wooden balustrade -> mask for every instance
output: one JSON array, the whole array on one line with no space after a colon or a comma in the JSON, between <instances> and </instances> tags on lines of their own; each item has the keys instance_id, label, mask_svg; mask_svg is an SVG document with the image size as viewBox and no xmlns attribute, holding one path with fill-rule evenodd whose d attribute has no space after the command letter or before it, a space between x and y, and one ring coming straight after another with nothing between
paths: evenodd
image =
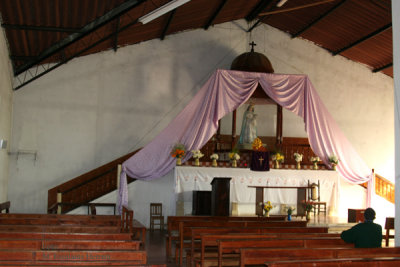
<instances>
[{"instance_id":1,"label":"wooden balustrade","mask_svg":"<svg viewBox=\"0 0 400 267\"><path fill-rule=\"evenodd\" d=\"M389 181L383 177L377 174L375 174L375 190L376 194L384 198L390 202L394 204L395 202L395 189L394 184Z\"/></svg>"},{"instance_id":2,"label":"wooden balustrade","mask_svg":"<svg viewBox=\"0 0 400 267\"><path fill-rule=\"evenodd\" d=\"M276 144L276 137L261 136L259 137L266 146L268 151L280 151L285 157L285 164L294 165L296 164L293 154L296 152L302 154L303 154L303 158L302 165L313 165L309 158L316 156L312 150L309 144L308 138L284 137L282 144ZM219 136L215 136L206 143L201 150L204 155L204 161L210 161L210 155L214 153L226 153L232 151L232 135L220 135ZM251 151L247 150L239 151L242 156L248 154L248 158Z\"/></svg>"},{"instance_id":3,"label":"wooden balustrade","mask_svg":"<svg viewBox=\"0 0 400 267\"><path fill-rule=\"evenodd\" d=\"M140 150L136 150L111 162L97 168L53 188L48 191L48 208L49 212L52 212L58 208L57 199L57 194L61 192L62 198L60 206L61 208L61 213L67 212L77 207L82 204L86 204L93 200L117 189L117 180L118 164L121 164L133 155ZM128 178L128 183L135 180L132 178Z\"/></svg>"}]
</instances>

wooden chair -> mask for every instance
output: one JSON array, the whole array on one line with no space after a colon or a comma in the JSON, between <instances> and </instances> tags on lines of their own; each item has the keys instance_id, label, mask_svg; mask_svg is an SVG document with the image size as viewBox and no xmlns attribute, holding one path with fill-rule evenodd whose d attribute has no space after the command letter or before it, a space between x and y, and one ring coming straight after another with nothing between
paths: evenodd
<instances>
[{"instance_id":1,"label":"wooden chair","mask_svg":"<svg viewBox=\"0 0 400 267\"><path fill-rule=\"evenodd\" d=\"M388 247L389 245L389 238L394 238L394 235L390 235L390 230L394 230L394 217L386 217L385 224L385 229L386 231L384 239L385 239L385 246Z\"/></svg>"},{"instance_id":2,"label":"wooden chair","mask_svg":"<svg viewBox=\"0 0 400 267\"><path fill-rule=\"evenodd\" d=\"M163 230L164 228L164 217L162 214L162 203L150 203L150 230L153 231L155 225L159 225L160 226L160 230ZM158 221L158 223L155 222Z\"/></svg>"},{"instance_id":3,"label":"wooden chair","mask_svg":"<svg viewBox=\"0 0 400 267\"><path fill-rule=\"evenodd\" d=\"M0 212L1 214L4 209L5 213L9 213L10 205L10 201L6 201L8 202L0 203Z\"/></svg>"},{"instance_id":4,"label":"wooden chair","mask_svg":"<svg viewBox=\"0 0 400 267\"><path fill-rule=\"evenodd\" d=\"M318 179L318 183L310 183L309 179L308 182L309 191L308 196L308 201L312 202L312 204L314 212L314 217L317 211L319 216L320 212L323 212L326 217L326 202L322 202L320 199L320 182Z\"/></svg>"},{"instance_id":5,"label":"wooden chair","mask_svg":"<svg viewBox=\"0 0 400 267\"><path fill-rule=\"evenodd\" d=\"M90 212L92 215L96 215L96 206L92 204L90 204Z\"/></svg>"}]
</instances>

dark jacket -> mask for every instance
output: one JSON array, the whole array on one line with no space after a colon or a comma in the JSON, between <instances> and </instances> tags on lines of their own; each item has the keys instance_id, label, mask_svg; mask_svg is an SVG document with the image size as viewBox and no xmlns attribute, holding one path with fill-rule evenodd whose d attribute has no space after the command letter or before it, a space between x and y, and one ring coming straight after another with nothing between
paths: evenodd
<instances>
[{"instance_id":1,"label":"dark jacket","mask_svg":"<svg viewBox=\"0 0 400 267\"><path fill-rule=\"evenodd\" d=\"M341 237L346 243L354 243L356 248L372 248L381 247L382 241L382 227L378 224L376 224L371 221L366 222L357 224L350 229L342 232Z\"/></svg>"}]
</instances>

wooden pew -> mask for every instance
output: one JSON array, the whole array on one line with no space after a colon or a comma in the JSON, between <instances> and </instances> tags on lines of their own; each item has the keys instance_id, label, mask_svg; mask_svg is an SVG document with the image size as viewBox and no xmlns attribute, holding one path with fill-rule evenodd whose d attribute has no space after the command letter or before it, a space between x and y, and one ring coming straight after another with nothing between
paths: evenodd
<instances>
[{"instance_id":1,"label":"wooden pew","mask_svg":"<svg viewBox=\"0 0 400 267\"><path fill-rule=\"evenodd\" d=\"M132 241L132 234L135 230L135 221L133 217L133 211L126 209L129 216L125 217L124 228L121 227L122 221L119 216L106 217L102 215L97 216L79 215L42 215L32 214L5 216L0 216L0 265L29 266L60 265L100 266L117 265L142 265L147 263L146 251L139 249L142 241ZM124 234L120 231L129 231Z\"/></svg>"},{"instance_id":2,"label":"wooden pew","mask_svg":"<svg viewBox=\"0 0 400 267\"><path fill-rule=\"evenodd\" d=\"M232 225L224 227L189 227L183 231L185 233L181 236L185 237L178 242L177 241L175 257L176 262L182 262L182 253L179 252L186 248L191 247L194 240L203 230L203 233L258 233L328 233L328 227L270 227L264 223L261 227L244 227L232 226ZM196 228L199 230L195 230L195 236L193 236L191 231ZM185 243L185 240L190 240L190 243ZM190 236L186 233L190 231Z\"/></svg>"},{"instance_id":3,"label":"wooden pew","mask_svg":"<svg viewBox=\"0 0 400 267\"><path fill-rule=\"evenodd\" d=\"M95 220L121 220L120 216L116 215L86 215L78 214L74 215L70 214L40 214L20 213L10 213L6 214L0 214L0 218L14 218L35 219L59 219L74 220L78 220L78 221L90 219Z\"/></svg>"},{"instance_id":4,"label":"wooden pew","mask_svg":"<svg viewBox=\"0 0 400 267\"><path fill-rule=\"evenodd\" d=\"M120 226L121 220L118 216L108 219L97 219L89 217L83 218L76 218L72 219L68 218L6 218L0 215L0 225L64 225L69 226L73 225L86 226Z\"/></svg>"},{"instance_id":5,"label":"wooden pew","mask_svg":"<svg viewBox=\"0 0 400 267\"><path fill-rule=\"evenodd\" d=\"M346 248L354 248L354 244L350 244L345 242L339 237L330 238L322 237L317 237L287 238L279 237L281 238L267 239L243 239L221 240L218 241L218 266L221 267L222 265L222 260L224 255L229 255L229 259L234 262L237 267L239 265L240 249L245 248L289 248L293 247L298 248L331 248L335 247Z\"/></svg>"},{"instance_id":6,"label":"wooden pew","mask_svg":"<svg viewBox=\"0 0 400 267\"><path fill-rule=\"evenodd\" d=\"M68 226L68 227L60 225L49 225L45 226L39 225L0 225L0 232L32 232L55 233L120 233L120 227L116 226L101 226L103 227L95 226Z\"/></svg>"},{"instance_id":7,"label":"wooden pew","mask_svg":"<svg viewBox=\"0 0 400 267\"><path fill-rule=\"evenodd\" d=\"M293 238L316 237L340 237L340 234L334 233L327 233L327 228L323 228L323 233L275 233L267 233L265 229L261 228L223 228L193 227L191 230L191 239L190 250L186 252L192 260L190 265L194 267L194 261L198 256L198 261L207 249L213 248L215 252L217 250L218 240L225 239L233 239L238 237L242 238L271 238L278 237ZM306 228L307 232L310 232L310 229ZM321 231L321 228L316 230ZM197 254L196 256L195 251Z\"/></svg>"},{"instance_id":8,"label":"wooden pew","mask_svg":"<svg viewBox=\"0 0 400 267\"><path fill-rule=\"evenodd\" d=\"M281 215L272 215L274 216L267 217L245 216L230 216L232 217L226 216L168 216L167 221L166 249L166 256L168 260L171 256L172 242L179 240L178 231L179 233L179 222L186 221L284 221L287 216Z\"/></svg>"},{"instance_id":9,"label":"wooden pew","mask_svg":"<svg viewBox=\"0 0 400 267\"><path fill-rule=\"evenodd\" d=\"M134 212L128 207L123 206L122 208L121 221L121 232L130 233L132 234L132 239L137 238L142 242L142 247L144 248L145 247L146 237L146 227L138 221L134 219Z\"/></svg>"},{"instance_id":10,"label":"wooden pew","mask_svg":"<svg viewBox=\"0 0 400 267\"><path fill-rule=\"evenodd\" d=\"M264 266L273 267L334 267L332 266L339 267L343 266L348 267L375 267L379 266L392 267L398 267L400 264L400 257L378 257L368 258L363 257L359 258L355 258L333 259L318 259L308 260L288 261L266 262Z\"/></svg>"},{"instance_id":11,"label":"wooden pew","mask_svg":"<svg viewBox=\"0 0 400 267\"><path fill-rule=\"evenodd\" d=\"M52 240L56 239L63 240L71 240L69 239L76 240L132 240L131 234L127 233L54 233L32 232L0 232L0 240L11 239L29 239L48 240Z\"/></svg>"},{"instance_id":12,"label":"wooden pew","mask_svg":"<svg viewBox=\"0 0 400 267\"><path fill-rule=\"evenodd\" d=\"M175 250L178 254L179 261L179 265L182 266L183 260L183 251L185 247L185 241L188 241L186 247L190 247L191 237L191 227L218 227L227 228L232 227L239 228L256 227L271 228L275 227L284 228L306 228L308 222L304 221L283 221L279 222L269 221L188 221L184 222L180 221L179 224L179 241L175 246L180 248Z\"/></svg>"},{"instance_id":13,"label":"wooden pew","mask_svg":"<svg viewBox=\"0 0 400 267\"><path fill-rule=\"evenodd\" d=\"M400 256L400 248L334 248L322 248L318 249L314 248L294 249L278 249L244 248L240 250L240 266L242 267L248 265L260 265L266 262L270 262L291 260L318 259L346 258L353 257L353 258L360 257L385 257Z\"/></svg>"},{"instance_id":14,"label":"wooden pew","mask_svg":"<svg viewBox=\"0 0 400 267\"><path fill-rule=\"evenodd\" d=\"M0 249L8 249L31 250L95 250L139 250L140 241L112 240L56 240L22 239L2 239L0 242Z\"/></svg>"},{"instance_id":15,"label":"wooden pew","mask_svg":"<svg viewBox=\"0 0 400 267\"><path fill-rule=\"evenodd\" d=\"M194 262L200 262L200 265L203 266L205 260L206 254L209 251L214 252L214 256L217 255L218 249L218 241L223 240L238 239L236 238L247 239L245 238L252 239L279 238L285 238L289 239L298 238L319 238L317 237L333 238L334 237L339 238L341 234L321 233L229 233L225 234L205 234L200 237L200 252L197 256L192 250L191 254L197 258L192 258L192 266L194 266Z\"/></svg>"},{"instance_id":16,"label":"wooden pew","mask_svg":"<svg viewBox=\"0 0 400 267\"><path fill-rule=\"evenodd\" d=\"M105 250L33 250L29 251L7 250L0 250L0 265L3 266L34 266L57 265L61 265L66 266L70 265L91 266L99 266L122 265L128 266L135 265L143 265L147 263L147 256L146 251L138 250L140 251L127 251Z\"/></svg>"}]
</instances>

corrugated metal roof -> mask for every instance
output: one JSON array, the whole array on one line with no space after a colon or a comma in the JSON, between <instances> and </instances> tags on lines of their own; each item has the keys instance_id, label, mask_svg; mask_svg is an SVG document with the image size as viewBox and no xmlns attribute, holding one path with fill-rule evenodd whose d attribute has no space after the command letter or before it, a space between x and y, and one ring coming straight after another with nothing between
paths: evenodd
<instances>
[{"instance_id":1,"label":"corrugated metal roof","mask_svg":"<svg viewBox=\"0 0 400 267\"><path fill-rule=\"evenodd\" d=\"M366 65L373 71L379 71L393 77L392 56L391 0L288 0L280 9L276 5L279 0L193 0L171 12L145 25L136 22L138 18L169 2L168 0L51 0L0 0L0 11L10 48L10 54L16 74L28 63L36 65L48 62L63 62L75 57L157 38L161 38L180 31L207 27L211 25L246 18L253 14L258 14L255 21L250 21L248 25L258 25L265 23L297 37L309 40L335 54L339 54L349 59ZM103 26L84 33L80 38L60 49L57 45L64 44L66 39L82 33L90 23L106 20ZM104 15L128 4L133 4L116 17L108 20ZM55 52L45 58L40 57L50 50ZM271 14L259 16L267 11ZM249 26L249 32L254 27Z\"/></svg>"}]
</instances>

